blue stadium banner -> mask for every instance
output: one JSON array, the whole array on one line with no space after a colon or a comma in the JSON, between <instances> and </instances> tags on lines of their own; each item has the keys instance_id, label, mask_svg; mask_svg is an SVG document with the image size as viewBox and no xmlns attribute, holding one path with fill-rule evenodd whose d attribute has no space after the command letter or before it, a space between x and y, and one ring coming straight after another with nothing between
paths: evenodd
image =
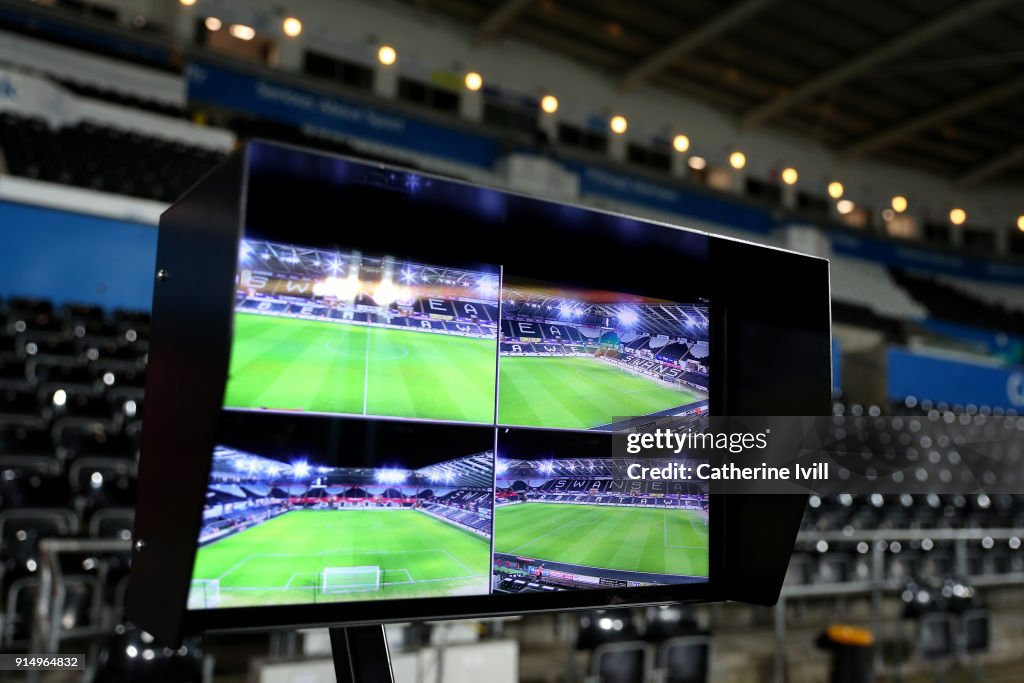
<instances>
[{"instance_id":1,"label":"blue stadium banner","mask_svg":"<svg viewBox=\"0 0 1024 683\"><path fill-rule=\"evenodd\" d=\"M598 166L576 163L565 163L566 167L580 176L580 194L601 196L631 204L677 214L684 218L680 221L685 227L687 217L754 232L769 233L774 227L775 223L769 211L762 208L747 205L730 198L719 197L697 191L688 190L679 185L651 180Z\"/></svg>"},{"instance_id":2,"label":"blue stadium banner","mask_svg":"<svg viewBox=\"0 0 1024 683\"><path fill-rule=\"evenodd\" d=\"M901 400L911 395L921 400L943 401L952 405L956 404L1010 408L1021 410L1024 406L1024 366L996 366L957 360L917 353L894 347L888 349L888 394L892 399Z\"/></svg>"},{"instance_id":3,"label":"blue stadium banner","mask_svg":"<svg viewBox=\"0 0 1024 683\"><path fill-rule=\"evenodd\" d=\"M272 79L244 74L208 64L190 63L186 70L188 100L238 110L269 120L292 125L312 135L331 136L351 136L467 164L489 168L495 164L501 154L501 145L496 139L426 122L379 107L371 106L283 83Z\"/></svg>"}]
</instances>

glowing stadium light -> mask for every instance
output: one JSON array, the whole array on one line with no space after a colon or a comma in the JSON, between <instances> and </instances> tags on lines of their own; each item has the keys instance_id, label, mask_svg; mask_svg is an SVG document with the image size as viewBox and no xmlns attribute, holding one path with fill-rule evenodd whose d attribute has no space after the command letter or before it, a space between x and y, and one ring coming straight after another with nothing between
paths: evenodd
<instances>
[{"instance_id":1,"label":"glowing stadium light","mask_svg":"<svg viewBox=\"0 0 1024 683\"><path fill-rule=\"evenodd\" d=\"M465 75L464 83L467 89L471 91L478 91L482 88L483 82L482 76L477 72L470 72Z\"/></svg>"},{"instance_id":2,"label":"glowing stadium light","mask_svg":"<svg viewBox=\"0 0 1024 683\"><path fill-rule=\"evenodd\" d=\"M611 131L617 134L624 134L628 128L628 121L624 116L616 115L611 118L609 123Z\"/></svg>"},{"instance_id":3,"label":"glowing stadium light","mask_svg":"<svg viewBox=\"0 0 1024 683\"><path fill-rule=\"evenodd\" d=\"M573 311L572 306L567 303L562 303L559 307L559 311L563 317L570 317Z\"/></svg>"},{"instance_id":4,"label":"glowing stadium light","mask_svg":"<svg viewBox=\"0 0 1024 683\"><path fill-rule=\"evenodd\" d=\"M549 94L544 96L541 100L540 105L542 110L546 113L551 114L555 113L558 109L559 104L558 99L554 96Z\"/></svg>"},{"instance_id":5,"label":"glowing stadium light","mask_svg":"<svg viewBox=\"0 0 1024 683\"><path fill-rule=\"evenodd\" d=\"M690 139L686 135L680 134L673 137L673 147L677 152L684 153L690 148Z\"/></svg>"},{"instance_id":6,"label":"glowing stadium light","mask_svg":"<svg viewBox=\"0 0 1024 683\"><path fill-rule=\"evenodd\" d=\"M784 183L788 185L793 185L797 182L799 177L798 173L796 169L791 167L788 167L782 170L781 177Z\"/></svg>"},{"instance_id":7,"label":"glowing stadium light","mask_svg":"<svg viewBox=\"0 0 1024 683\"><path fill-rule=\"evenodd\" d=\"M313 292L315 296L333 297L339 300L349 301L354 299L361 289L361 283L353 272L347 278L343 279L333 277L329 277L322 281L314 283L313 288ZM383 291L382 295L388 293Z\"/></svg>"},{"instance_id":8,"label":"glowing stadium light","mask_svg":"<svg viewBox=\"0 0 1024 683\"><path fill-rule=\"evenodd\" d=\"M546 473L548 474L553 473L554 467L554 463L549 461L550 462L545 462L541 464L539 469L542 473Z\"/></svg>"},{"instance_id":9,"label":"glowing stadium light","mask_svg":"<svg viewBox=\"0 0 1024 683\"><path fill-rule=\"evenodd\" d=\"M399 469L388 468L384 469L376 470L375 478L378 483L387 484L397 484L404 483L407 479L407 475L405 471Z\"/></svg>"},{"instance_id":10,"label":"glowing stadium light","mask_svg":"<svg viewBox=\"0 0 1024 683\"><path fill-rule=\"evenodd\" d=\"M501 474L507 471L509 466L506 462L502 461L496 461L495 465L495 469L497 474Z\"/></svg>"},{"instance_id":11,"label":"glowing stadium light","mask_svg":"<svg viewBox=\"0 0 1024 683\"><path fill-rule=\"evenodd\" d=\"M252 248L242 239L239 244L239 262L245 261L252 252Z\"/></svg>"},{"instance_id":12,"label":"glowing stadium light","mask_svg":"<svg viewBox=\"0 0 1024 683\"><path fill-rule=\"evenodd\" d=\"M498 289L496 280L489 278L484 278L477 282L477 288L480 295L486 298L494 298L497 294Z\"/></svg>"},{"instance_id":13,"label":"glowing stadium light","mask_svg":"<svg viewBox=\"0 0 1024 683\"><path fill-rule=\"evenodd\" d=\"M412 269L407 267L401 271L400 276L401 281L406 284L413 284L415 281L415 274Z\"/></svg>"},{"instance_id":14,"label":"glowing stadium light","mask_svg":"<svg viewBox=\"0 0 1024 683\"><path fill-rule=\"evenodd\" d=\"M740 151L733 151L729 157L729 162L733 169L739 170L745 167L746 163L746 157L744 153Z\"/></svg>"},{"instance_id":15,"label":"glowing stadium light","mask_svg":"<svg viewBox=\"0 0 1024 683\"><path fill-rule=\"evenodd\" d=\"M229 34L238 39L245 41L250 41L256 36L256 32L254 28L243 24L232 24L229 28Z\"/></svg>"},{"instance_id":16,"label":"glowing stadium light","mask_svg":"<svg viewBox=\"0 0 1024 683\"><path fill-rule=\"evenodd\" d=\"M908 207L908 201L905 197L900 195L892 196L891 202L891 206L893 210L897 213L901 213L905 211Z\"/></svg>"},{"instance_id":17,"label":"glowing stadium light","mask_svg":"<svg viewBox=\"0 0 1024 683\"><path fill-rule=\"evenodd\" d=\"M303 27L302 23L298 18L292 17L286 17L282 23L282 29L285 35L289 37L296 37L301 34Z\"/></svg>"},{"instance_id":18,"label":"glowing stadium light","mask_svg":"<svg viewBox=\"0 0 1024 683\"><path fill-rule=\"evenodd\" d=\"M377 56L380 63L385 66L391 66L397 61L397 53L395 49L388 45L382 45L378 50Z\"/></svg>"},{"instance_id":19,"label":"glowing stadium light","mask_svg":"<svg viewBox=\"0 0 1024 683\"><path fill-rule=\"evenodd\" d=\"M619 312L617 316L620 322L626 325L631 325L636 323L639 318L636 312L631 310L624 310Z\"/></svg>"},{"instance_id":20,"label":"glowing stadium light","mask_svg":"<svg viewBox=\"0 0 1024 683\"><path fill-rule=\"evenodd\" d=\"M399 290L390 279L385 279L377 286L373 294L373 298L376 303L383 307L388 306L398 298Z\"/></svg>"},{"instance_id":21,"label":"glowing stadium light","mask_svg":"<svg viewBox=\"0 0 1024 683\"><path fill-rule=\"evenodd\" d=\"M953 208L949 214L949 219L952 224L958 226L966 222L967 215L965 210L961 208Z\"/></svg>"},{"instance_id":22,"label":"glowing stadium light","mask_svg":"<svg viewBox=\"0 0 1024 683\"><path fill-rule=\"evenodd\" d=\"M833 181L828 184L827 190L829 195L832 199L839 199L843 196L845 189L841 182Z\"/></svg>"},{"instance_id":23,"label":"glowing stadium light","mask_svg":"<svg viewBox=\"0 0 1024 683\"><path fill-rule=\"evenodd\" d=\"M305 461L297 461L292 464L292 473L295 478L306 478L311 472L311 466Z\"/></svg>"},{"instance_id":24,"label":"glowing stadium light","mask_svg":"<svg viewBox=\"0 0 1024 683\"><path fill-rule=\"evenodd\" d=\"M213 32L219 31L223 27L223 22L219 18L210 16L206 18L204 22L204 26L208 31Z\"/></svg>"},{"instance_id":25,"label":"glowing stadium light","mask_svg":"<svg viewBox=\"0 0 1024 683\"><path fill-rule=\"evenodd\" d=\"M336 257L327 264L327 271L333 275L336 275L340 270L342 266L342 262Z\"/></svg>"}]
</instances>

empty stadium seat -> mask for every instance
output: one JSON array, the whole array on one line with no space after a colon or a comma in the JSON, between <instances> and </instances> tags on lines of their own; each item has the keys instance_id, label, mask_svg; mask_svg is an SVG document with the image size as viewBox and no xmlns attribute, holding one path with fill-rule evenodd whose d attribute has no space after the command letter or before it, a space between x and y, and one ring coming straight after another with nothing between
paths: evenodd
<instances>
[{"instance_id":1,"label":"empty stadium seat","mask_svg":"<svg viewBox=\"0 0 1024 683\"><path fill-rule=\"evenodd\" d=\"M631 642L607 643L595 648L592 654L589 675L585 678L585 683L634 683L647 680L651 669L651 656L649 646L640 640Z\"/></svg>"},{"instance_id":2,"label":"empty stadium seat","mask_svg":"<svg viewBox=\"0 0 1024 683\"><path fill-rule=\"evenodd\" d=\"M67 507L70 503L70 490L66 478L62 475L60 462L55 458L39 456L12 456L0 455L0 511L17 508L54 508Z\"/></svg>"},{"instance_id":3,"label":"empty stadium seat","mask_svg":"<svg viewBox=\"0 0 1024 683\"><path fill-rule=\"evenodd\" d=\"M834 300L865 306L878 314L908 320L922 319L928 316L928 310L913 299L893 278L885 267L879 264L858 259L834 255L831 259L831 293Z\"/></svg>"},{"instance_id":4,"label":"empty stadium seat","mask_svg":"<svg viewBox=\"0 0 1024 683\"><path fill-rule=\"evenodd\" d=\"M88 122L53 130L43 120L27 118L7 112L0 114L0 148L4 152L9 172L15 175L89 188L95 190L168 202L173 201L217 163L224 155L207 149L101 126Z\"/></svg>"}]
</instances>

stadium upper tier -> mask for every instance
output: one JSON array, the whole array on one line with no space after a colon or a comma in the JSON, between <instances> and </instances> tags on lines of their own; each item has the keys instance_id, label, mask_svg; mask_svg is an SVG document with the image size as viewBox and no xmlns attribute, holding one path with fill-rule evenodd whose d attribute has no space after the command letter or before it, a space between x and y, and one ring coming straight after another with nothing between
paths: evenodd
<instances>
[{"instance_id":1,"label":"stadium upper tier","mask_svg":"<svg viewBox=\"0 0 1024 683\"><path fill-rule=\"evenodd\" d=\"M897 284L884 266L858 259L832 255L831 262L831 294L834 300L865 306L879 315L908 320L918 320L928 317L929 311Z\"/></svg>"},{"instance_id":2,"label":"stadium upper tier","mask_svg":"<svg viewBox=\"0 0 1024 683\"><path fill-rule=\"evenodd\" d=\"M157 137L86 122L53 130L44 120L3 112L0 116L0 145L9 173L19 176L87 188L99 191L170 202L175 200L223 158L223 153Z\"/></svg>"},{"instance_id":3,"label":"stadium upper tier","mask_svg":"<svg viewBox=\"0 0 1024 683\"><path fill-rule=\"evenodd\" d=\"M670 340L687 339L693 341L707 341L709 321L707 306L670 303L595 303L564 297L528 293L521 289L515 287L502 289L502 316L519 321L515 329L502 326L505 337L528 340L531 336L542 339L552 338L544 335L544 326L572 324L575 328L614 329L625 339L637 334L649 335L666 343ZM522 324L536 324L535 335Z\"/></svg>"},{"instance_id":4,"label":"stadium upper tier","mask_svg":"<svg viewBox=\"0 0 1024 683\"><path fill-rule=\"evenodd\" d=\"M312 462L307 458L298 456L285 460L257 455L226 446L216 446L210 477L218 487L235 484L243 485L280 486L305 491L311 481L316 480L321 485L343 490L345 486L355 484L389 484L415 486L443 485L447 487L489 487L493 479L492 455L488 453L481 453L437 463L415 469L396 467L381 468L361 467L341 467Z\"/></svg>"}]
</instances>

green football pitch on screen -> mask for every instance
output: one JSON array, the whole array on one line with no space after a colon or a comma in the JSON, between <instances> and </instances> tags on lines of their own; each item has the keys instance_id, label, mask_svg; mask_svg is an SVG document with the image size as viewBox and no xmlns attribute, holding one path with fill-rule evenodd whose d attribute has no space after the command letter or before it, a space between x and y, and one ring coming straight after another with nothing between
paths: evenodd
<instances>
[{"instance_id":1,"label":"green football pitch on screen","mask_svg":"<svg viewBox=\"0 0 1024 683\"><path fill-rule=\"evenodd\" d=\"M377 509L295 510L199 548L196 558L190 600L192 607L252 606L488 594L490 551L488 539L456 527L414 509Z\"/></svg>"}]
</instances>

